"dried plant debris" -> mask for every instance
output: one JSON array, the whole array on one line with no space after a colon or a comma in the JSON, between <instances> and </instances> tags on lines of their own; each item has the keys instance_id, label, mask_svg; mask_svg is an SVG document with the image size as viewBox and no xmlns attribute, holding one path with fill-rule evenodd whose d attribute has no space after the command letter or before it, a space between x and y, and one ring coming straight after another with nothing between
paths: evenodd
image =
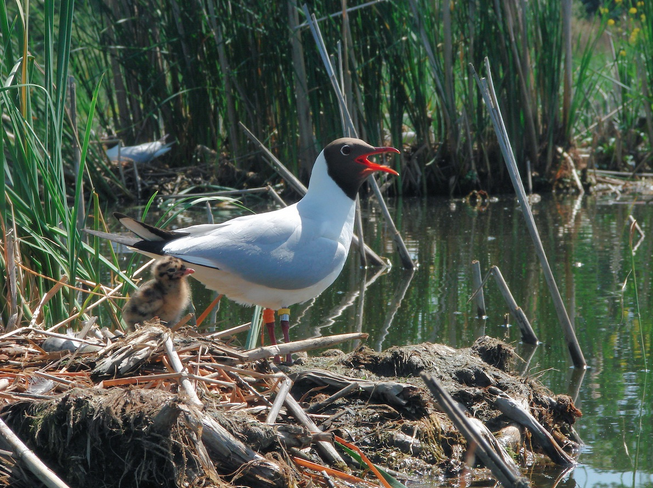
<instances>
[{"instance_id":1,"label":"dried plant debris","mask_svg":"<svg viewBox=\"0 0 653 488\"><path fill-rule=\"evenodd\" d=\"M546 456L560 463L569 462L579 443L572 424L581 414L567 395L554 396L534 379L522 377L509 370L518 359L510 345L494 339L480 338L469 350L434 344L397 347L378 353L363 346L350 354L328 352L281 370L268 360L276 354L274 348L256 350L253 355L189 328L174 331L154 321L127 335L100 334L84 348L63 346L55 351L45 332L27 328L0 336L0 415L11 430L70 487L156 486L169 487L250 486L254 487L311 486L353 486L360 477L379 485L371 470L363 469L338 442L333 450L334 435L358 447L367 458L401 480L460 475L466 461L467 442L425 387L420 375L425 372L437 377L452 398L490 431L523 468ZM39 485L37 475L16 458L0 436L0 485L22 487ZM491 477L484 469L473 469L475 477Z\"/></svg>"}]
</instances>

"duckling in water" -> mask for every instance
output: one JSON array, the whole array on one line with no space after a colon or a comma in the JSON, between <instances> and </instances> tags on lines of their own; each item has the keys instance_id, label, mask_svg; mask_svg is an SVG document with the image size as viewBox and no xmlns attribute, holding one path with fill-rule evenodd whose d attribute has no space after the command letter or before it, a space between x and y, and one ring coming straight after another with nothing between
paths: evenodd
<instances>
[{"instance_id":1,"label":"duckling in water","mask_svg":"<svg viewBox=\"0 0 653 488\"><path fill-rule=\"evenodd\" d=\"M135 324L158 316L161 321L167 322L169 327L178 321L183 311L187 306L190 300L190 288L186 277L190 274L194 273L194 269L186 267L182 260L169 256L161 259L155 263L152 271L153 279L142 285L132 296L123 309L123 319L129 330L135 330Z\"/></svg>"}]
</instances>

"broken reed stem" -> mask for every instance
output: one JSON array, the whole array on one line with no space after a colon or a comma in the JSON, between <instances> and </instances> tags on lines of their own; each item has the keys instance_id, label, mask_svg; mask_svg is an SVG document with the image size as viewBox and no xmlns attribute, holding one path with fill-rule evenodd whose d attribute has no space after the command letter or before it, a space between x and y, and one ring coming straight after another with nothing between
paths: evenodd
<instances>
[{"instance_id":1,"label":"broken reed stem","mask_svg":"<svg viewBox=\"0 0 653 488\"><path fill-rule=\"evenodd\" d=\"M272 357L276 355L285 355L291 353L310 350L318 348L329 347L350 340L363 340L370 336L366 333L349 333L309 339L280 344L260 347L245 352L243 356L246 361L254 361L260 359Z\"/></svg>"},{"instance_id":2,"label":"broken reed stem","mask_svg":"<svg viewBox=\"0 0 653 488\"><path fill-rule=\"evenodd\" d=\"M235 334L249 330L251 327L251 322L249 322L244 324L228 329L209 334L203 337L210 339L216 339L228 337Z\"/></svg>"},{"instance_id":3,"label":"broken reed stem","mask_svg":"<svg viewBox=\"0 0 653 488\"><path fill-rule=\"evenodd\" d=\"M307 412L312 413L316 413L328 406L337 400L343 397L347 396L352 392L360 389L360 385L356 382L354 382L343 388L323 401L312 404L310 406L307 410Z\"/></svg>"},{"instance_id":4,"label":"broken reed stem","mask_svg":"<svg viewBox=\"0 0 653 488\"><path fill-rule=\"evenodd\" d=\"M164 345L165 350L171 365L173 369L176 373L180 373L180 377L179 381L182 387L189 397L190 403L201 408L203 404L200 400L191 381L190 381L189 376L184 367L178 354L174 348L173 342L171 336L167 335Z\"/></svg>"},{"instance_id":5,"label":"broken reed stem","mask_svg":"<svg viewBox=\"0 0 653 488\"><path fill-rule=\"evenodd\" d=\"M480 264L478 260L472 260L472 272L473 286L476 291L474 297L476 303L477 313L478 318L483 318L486 314L486 309L484 297L483 288L482 290L483 283Z\"/></svg>"},{"instance_id":6,"label":"broken reed stem","mask_svg":"<svg viewBox=\"0 0 653 488\"><path fill-rule=\"evenodd\" d=\"M67 484L62 481L58 476L39 459L34 452L29 449L14 433L0 417L0 434L11 447L13 453L25 466L31 472L45 485L49 488L69 488Z\"/></svg>"},{"instance_id":7,"label":"broken reed stem","mask_svg":"<svg viewBox=\"0 0 653 488\"><path fill-rule=\"evenodd\" d=\"M271 425L275 423L279 413L293 385L293 381L290 378L286 377L283 380L277 383L277 395L272 406L265 423Z\"/></svg>"},{"instance_id":8,"label":"broken reed stem","mask_svg":"<svg viewBox=\"0 0 653 488\"><path fill-rule=\"evenodd\" d=\"M573 466L575 462L558 444L553 437L535 418L531 413L517 402L513 400L501 392L494 400L494 406L506 416L524 426L530 431L544 451L554 463L563 466Z\"/></svg>"},{"instance_id":9,"label":"broken reed stem","mask_svg":"<svg viewBox=\"0 0 653 488\"><path fill-rule=\"evenodd\" d=\"M557 151L565 160L569 166L574 181L580 195L583 195L585 192L577 172L576 167L571 156L559 146L555 146Z\"/></svg>"},{"instance_id":10,"label":"broken reed stem","mask_svg":"<svg viewBox=\"0 0 653 488\"><path fill-rule=\"evenodd\" d=\"M474 427L469 421L456 401L448 394L437 380L434 375L427 373L422 373L421 377L440 406L447 414L454 424L467 440L470 445L475 444L477 447L476 452L484 465L490 469L495 477L507 488L524 488L529 486L528 482L519 473L512 470L491 447L485 438L478 434Z\"/></svg>"},{"instance_id":11,"label":"broken reed stem","mask_svg":"<svg viewBox=\"0 0 653 488\"><path fill-rule=\"evenodd\" d=\"M587 364L584 357L576 336L574 327L570 319L561 296L543 247L519 173L517 165L503 120L494 89L488 58L485 58L485 63L487 78L480 79L472 65L470 68L480 90L489 113L512 183L517 195L523 215L546 279L565 338L574 367L585 368Z\"/></svg>"},{"instance_id":12,"label":"broken reed stem","mask_svg":"<svg viewBox=\"0 0 653 488\"><path fill-rule=\"evenodd\" d=\"M520 329L523 342L529 344L538 344L538 338L533 330L529 321L522 309L517 304L513 296L498 267L493 265L490 270L493 275L503 297L510 311L517 322Z\"/></svg>"},{"instance_id":13,"label":"broken reed stem","mask_svg":"<svg viewBox=\"0 0 653 488\"><path fill-rule=\"evenodd\" d=\"M68 279L66 275L64 275L61 280L54 285L42 298L38 305L34 310L32 316L29 326L31 328L35 327L37 321L42 309L45 305L64 285Z\"/></svg>"},{"instance_id":14,"label":"broken reed stem","mask_svg":"<svg viewBox=\"0 0 653 488\"><path fill-rule=\"evenodd\" d=\"M307 19L316 44L330 79L337 99L338 99L340 109L345 128L344 132L352 135L358 137L357 132L354 125L345 100L329 59L329 56L318 25L314 15L310 14L308 7L304 4L302 8ZM377 182L372 174L367 179L375 195L379 205L392 234L396 247L404 268L409 269L415 269L415 264L411 258L403 240L394 223L386 204Z\"/></svg>"}]
</instances>

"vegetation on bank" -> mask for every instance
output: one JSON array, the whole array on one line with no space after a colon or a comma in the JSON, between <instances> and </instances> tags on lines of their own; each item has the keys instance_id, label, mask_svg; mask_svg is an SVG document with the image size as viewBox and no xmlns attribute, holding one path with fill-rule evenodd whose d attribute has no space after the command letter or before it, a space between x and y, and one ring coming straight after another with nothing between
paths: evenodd
<instances>
[{"instance_id":1,"label":"vegetation on bank","mask_svg":"<svg viewBox=\"0 0 653 488\"><path fill-rule=\"evenodd\" d=\"M0 2L0 126L2 265L1 288L8 299L1 312L4 325L29 318L53 280L75 277L74 287L50 300L38 319L48 322L85 308L89 290L99 292L99 273L120 274L117 262L102 258L95 242L87 242L79 229L86 225L103 226L99 199L114 199L129 192L105 159L97 139L105 132L113 132L127 145L154 140L167 133L176 143L166 162L179 169L196 165L196 149L203 145L242 169L270 174L237 125L242 122L304 180L316 154L324 144L342 134L337 103L301 9L295 0L277 2L249 1L105 0L32 2ZM506 125L523 174L529 161L536 183L551 185L562 168L557 149L586 148L605 169L647 170L653 131L650 88L653 76L653 10L651 3L617 0L603 3L590 18L572 1L375 1L353 5L344 16L341 2L309 2L340 75L358 134L374 144L389 143L404 151L393 163L402 175L391 190L396 194L453 194L478 189L500 192L508 181L485 108L469 72L469 64L480 70L484 56L489 58Z\"/></svg>"}]
</instances>

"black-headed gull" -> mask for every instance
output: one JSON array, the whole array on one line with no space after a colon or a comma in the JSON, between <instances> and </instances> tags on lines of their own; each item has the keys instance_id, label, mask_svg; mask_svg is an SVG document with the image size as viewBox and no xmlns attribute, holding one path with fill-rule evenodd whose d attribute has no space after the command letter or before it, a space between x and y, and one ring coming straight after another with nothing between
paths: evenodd
<instances>
[{"instance_id":1,"label":"black-headed gull","mask_svg":"<svg viewBox=\"0 0 653 488\"><path fill-rule=\"evenodd\" d=\"M111 161L116 161L120 160L125 161L129 160L141 164L148 163L154 159L170 151L171 147L175 141L165 144L166 135L157 141L144 143L134 146L121 146L117 144L111 148L104 150Z\"/></svg>"},{"instance_id":2,"label":"black-headed gull","mask_svg":"<svg viewBox=\"0 0 653 488\"><path fill-rule=\"evenodd\" d=\"M271 341L275 344L273 310L279 311L284 339L289 342L287 307L314 298L334 282L344 266L352 240L357 192L368 176L374 172L381 171L397 175L396 170L369 161L368 156L399 151L391 147L374 147L359 139L341 138L329 143L316 159L306 195L297 203L271 212L239 217L220 224L197 225L172 231L165 231L133 219L123 214L115 214L122 224L137 235L139 239L94 231L90 233L130 246L139 252L153 257L175 256L195 268L194 277L210 289L218 291L238 303L261 306L273 312L264 312L271 335Z\"/></svg>"},{"instance_id":3,"label":"black-headed gull","mask_svg":"<svg viewBox=\"0 0 653 488\"><path fill-rule=\"evenodd\" d=\"M194 269L186 266L183 261L172 256L166 256L161 259L157 260L152 270L153 279L145 283L133 293L130 299L123 309L123 319L129 330L134 330L135 323L142 323L147 320L157 317L171 326L178 321L183 311L188 305L190 301L190 288L186 278L190 274L194 273Z\"/></svg>"}]
</instances>

